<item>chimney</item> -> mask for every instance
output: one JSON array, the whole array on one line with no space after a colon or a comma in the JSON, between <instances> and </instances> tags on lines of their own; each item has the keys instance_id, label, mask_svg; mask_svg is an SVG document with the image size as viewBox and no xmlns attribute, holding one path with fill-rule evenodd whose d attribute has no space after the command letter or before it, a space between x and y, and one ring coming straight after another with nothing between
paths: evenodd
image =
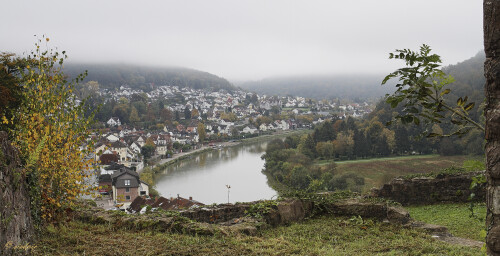
<instances>
[{"instance_id":1,"label":"chimney","mask_svg":"<svg viewBox=\"0 0 500 256\"><path fill-rule=\"evenodd\" d=\"M192 196L190 196L189 199L191 202L193 200Z\"/></svg>"}]
</instances>

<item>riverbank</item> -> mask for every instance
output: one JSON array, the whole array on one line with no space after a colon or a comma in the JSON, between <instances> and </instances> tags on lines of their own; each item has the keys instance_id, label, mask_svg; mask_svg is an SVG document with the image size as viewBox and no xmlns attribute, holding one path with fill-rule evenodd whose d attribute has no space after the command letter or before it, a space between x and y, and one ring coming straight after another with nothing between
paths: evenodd
<instances>
[{"instance_id":1,"label":"riverbank","mask_svg":"<svg viewBox=\"0 0 500 256\"><path fill-rule=\"evenodd\" d=\"M277 138L288 137L286 136L294 135L305 134L313 132L313 130L311 129L299 129L297 130L277 131L267 135L263 135L242 140L241 143L250 143Z\"/></svg>"},{"instance_id":2,"label":"riverbank","mask_svg":"<svg viewBox=\"0 0 500 256\"><path fill-rule=\"evenodd\" d=\"M267 135L252 138L248 138L240 141L221 142L215 143L214 147L206 146L186 152L175 154L172 158L162 159L155 164L144 168L140 173L140 178L150 185L150 192L153 191L152 196L161 194L165 196L167 192L160 190L156 191L155 185L159 184L163 178L159 178L165 173L166 170L175 166L189 164L193 160L212 151L224 154L228 148L232 148L239 145L243 145L243 147L251 146L253 144L263 143L271 140L275 138L280 138L296 134L301 134L307 132L307 130L295 130L293 131L282 131ZM237 185L238 181L231 180L230 182L227 178L235 175L241 175L240 179L251 179L248 175L252 166L251 162L253 158L245 158L248 162L243 166L238 167L228 166L226 168L238 170L226 174L226 176L214 180L214 185L221 180L226 180L227 184ZM187 184L185 185L190 186L198 179L191 177L189 180L178 181ZM256 172L260 173L261 166L259 165L254 168ZM245 185L240 184L237 189L242 189ZM256 157L261 161L260 154ZM191 168L199 169L198 165ZM209 176L208 179L214 178L214 176ZM206 175L203 173L199 173L199 175ZM171 183L168 187L172 187ZM175 188L177 184L173 184ZM228 151L232 152L233 150ZM236 173L241 172L240 174Z\"/></svg>"},{"instance_id":3,"label":"riverbank","mask_svg":"<svg viewBox=\"0 0 500 256\"><path fill-rule=\"evenodd\" d=\"M210 150L217 150L220 148L230 147L242 144L252 143L260 141L269 140L273 138L279 138L297 134L304 134L313 131L311 130L291 130L287 131L278 131L268 135L264 135L245 139L239 141L227 142L218 142L215 147L204 145L197 149L175 154L170 158L162 159L157 163L153 165L145 167L144 169L138 172L139 174L145 170L149 168L155 169L156 168L165 168L171 164Z\"/></svg>"},{"instance_id":4,"label":"riverbank","mask_svg":"<svg viewBox=\"0 0 500 256\"><path fill-rule=\"evenodd\" d=\"M219 142L221 143L217 143L217 147L213 147L205 145L200 147L200 148L192 150L185 152L178 153L169 158L162 159L158 162L153 165L149 166L138 172L139 174L145 169L149 167L153 168L158 167L166 167L170 164L177 161L184 159L209 150L214 150L220 148L229 147L237 145L241 143L242 142Z\"/></svg>"}]
</instances>

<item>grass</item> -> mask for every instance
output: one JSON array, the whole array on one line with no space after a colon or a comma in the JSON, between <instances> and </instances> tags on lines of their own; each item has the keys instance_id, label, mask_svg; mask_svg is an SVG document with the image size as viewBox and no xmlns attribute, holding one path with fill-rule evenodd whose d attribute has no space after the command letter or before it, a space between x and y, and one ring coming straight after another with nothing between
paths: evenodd
<instances>
[{"instance_id":1,"label":"grass","mask_svg":"<svg viewBox=\"0 0 500 256\"><path fill-rule=\"evenodd\" d=\"M384 158L366 159L349 161L337 162L337 174L354 173L365 178L365 182L364 191L368 191L373 187L379 187L396 177L409 175L417 173L439 172L440 170L454 166L459 167L463 166L463 162L471 159L478 160L483 159L479 156L469 156L465 155L453 156L426 155L422 156L409 156ZM322 161L315 163L322 165L327 163L327 161Z\"/></svg>"},{"instance_id":2,"label":"grass","mask_svg":"<svg viewBox=\"0 0 500 256\"><path fill-rule=\"evenodd\" d=\"M485 224L486 208L484 203L478 204L474 207L474 211L478 218L470 218L469 204L465 203L454 203L452 204L440 204L436 205L414 206L404 207L410 212L410 216L414 219L428 223L446 226L454 236L462 237L480 241L484 241L484 234L481 233L485 231Z\"/></svg>"},{"instance_id":3,"label":"grass","mask_svg":"<svg viewBox=\"0 0 500 256\"><path fill-rule=\"evenodd\" d=\"M141 233L120 229L116 230L110 225L93 225L72 221L58 227L49 227L36 245L35 255L219 255L370 255L421 255L425 254L436 255L482 255L479 249L447 244L433 239L422 231L402 227L358 218L324 216L288 226L265 230L256 236L237 235L229 236L221 234L213 236L196 236L177 234L170 234L147 232Z\"/></svg>"}]
</instances>

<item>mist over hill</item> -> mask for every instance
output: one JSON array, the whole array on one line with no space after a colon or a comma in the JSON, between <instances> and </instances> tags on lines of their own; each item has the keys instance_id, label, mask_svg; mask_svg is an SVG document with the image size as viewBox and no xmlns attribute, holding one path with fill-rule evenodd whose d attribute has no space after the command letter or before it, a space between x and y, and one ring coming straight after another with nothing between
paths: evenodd
<instances>
[{"instance_id":1,"label":"mist over hill","mask_svg":"<svg viewBox=\"0 0 500 256\"><path fill-rule=\"evenodd\" d=\"M356 100L357 99L363 100L371 98L378 98L390 92L394 91L393 86L381 86L381 82L384 78L384 74L376 75L360 74L344 75L293 76L288 77L272 78L265 79L258 81L254 81L244 82L237 84L241 88L262 94L286 96L286 95L299 96L317 99L327 99L340 98Z\"/></svg>"},{"instance_id":2,"label":"mist over hill","mask_svg":"<svg viewBox=\"0 0 500 256\"><path fill-rule=\"evenodd\" d=\"M241 88L261 94L275 95L284 96L288 95L305 97L317 99L326 99L341 98L355 100L363 100L383 97L385 94L393 92L396 80L390 80L387 85L382 86L381 82L387 74L381 74L377 75L360 73L360 74L329 75L307 76L296 76L272 78L265 79L258 81L251 81L236 83ZM455 77L456 81L451 87L454 94L459 95L467 95L473 92L481 95L484 83L483 63L485 58L484 52L480 52L475 56L469 59L454 65L447 66L442 69L447 73Z\"/></svg>"},{"instance_id":3,"label":"mist over hill","mask_svg":"<svg viewBox=\"0 0 500 256\"><path fill-rule=\"evenodd\" d=\"M484 88L485 82L484 71L485 53L482 51L469 59L465 60L454 65L450 65L442 69L447 74L451 75L455 78L455 82L450 85L450 89L452 89L452 95L462 96L467 95L471 98L476 100L478 104L481 103L484 98Z\"/></svg>"},{"instance_id":4,"label":"mist over hill","mask_svg":"<svg viewBox=\"0 0 500 256\"><path fill-rule=\"evenodd\" d=\"M154 86L165 85L184 87L188 87L196 89L205 89L216 90L223 89L231 91L237 89L232 84L225 79L209 73L192 69L176 67L153 67L123 64L77 63L67 63L64 67L65 74L72 78L87 70L88 74L84 81L98 81L101 88L113 89L118 88L122 85L127 85L132 88L137 89L141 89L147 92L153 89Z\"/></svg>"}]
</instances>

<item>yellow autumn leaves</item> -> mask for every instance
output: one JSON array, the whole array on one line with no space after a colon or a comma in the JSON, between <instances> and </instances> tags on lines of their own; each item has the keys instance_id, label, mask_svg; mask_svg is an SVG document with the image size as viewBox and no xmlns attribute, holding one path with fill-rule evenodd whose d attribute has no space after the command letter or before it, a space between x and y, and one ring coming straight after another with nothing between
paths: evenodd
<instances>
[{"instance_id":1,"label":"yellow autumn leaves","mask_svg":"<svg viewBox=\"0 0 500 256\"><path fill-rule=\"evenodd\" d=\"M42 219L49 222L58 220L64 213L66 209L73 206L76 199L80 196L89 192L93 186L86 181L92 173L90 168L94 166L93 157L87 157L92 150L92 146L87 144L86 139L89 133L89 126L92 118L84 117L84 108L80 105L75 107L76 97L71 93L75 83L66 83L60 65L56 64L58 53L51 50L41 51L39 46L40 39L36 48L27 59L30 63L22 74L25 101L15 115L17 125L15 131L15 144L20 150L27 162L26 171L35 173L38 178L37 190L39 189L41 214ZM1 122L10 122L4 116Z\"/></svg>"}]
</instances>

